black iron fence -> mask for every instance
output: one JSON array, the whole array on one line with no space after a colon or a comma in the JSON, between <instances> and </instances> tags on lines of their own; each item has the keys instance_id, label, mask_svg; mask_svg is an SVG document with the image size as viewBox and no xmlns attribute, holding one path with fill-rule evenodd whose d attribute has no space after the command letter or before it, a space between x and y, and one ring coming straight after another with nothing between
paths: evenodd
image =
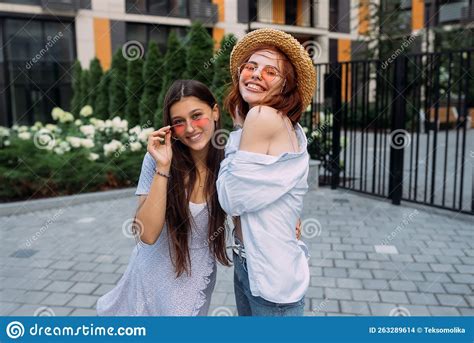
<instances>
[{"instance_id":1,"label":"black iron fence","mask_svg":"<svg viewBox=\"0 0 474 343\"><path fill-rule=\"evenodd\" d=\"M384 61L378 60L355 61L316 65L318 84L310 114L304 118L303 125L308 128L309 150L313 158L322 160L322 175L320 182L335 188L339 187L390 198L395 205L404 200L467 213L474 214L474 178L473 174L474 154L474 89L473 50L404 55Z\"/></svg>"}]
</instances>

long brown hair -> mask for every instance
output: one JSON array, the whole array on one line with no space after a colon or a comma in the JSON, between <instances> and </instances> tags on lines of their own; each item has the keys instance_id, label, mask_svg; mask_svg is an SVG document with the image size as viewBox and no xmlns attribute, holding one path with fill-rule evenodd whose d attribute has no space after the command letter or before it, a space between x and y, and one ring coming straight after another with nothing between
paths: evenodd
<instances>
[{"instance_id":1,"label":"long brown hair","mask_svg":"<svg viewBox=\"0 0 474 343\"><path fill-rule=\"evenodd\" d=\"M268 50L273 51L284 57L281 60L283 64L283 72L286 82L281 92L271 97L265 97L260 105L264 105L272 107L276 109L288 117L294 126L299 120L304 110L301 96L297 88L297 77L295 69L286 55L279 49L273 46L260 46L249 51L242 60L242 63L247 62L254 53L260 50ZM224 103L225 107L234 118L237 115L246 116L250 108L248 103L243 99L239 89L239 78L237 70L230 70L237 75L237 82L233 83Z\"/></svg>"},{"instance_id":2,"label":"long brown hair","mask_svg":"<svg viewBox=\"0 0 474 343\"><path fill-rule=\"evenodd\" d=\"M184 272L191 274L191 264L188 243L192 219L188 205L197 177L195 163L187 146L177 139L172 145L173 156L170 171L170 180L167 191L166 221L168 228L171 256L178 277ZM224 157L224 148L222 140L214 137L220 133L221 123L220 117L215 123L216 130L210 143L206 160L207 174L204 189L209 216L209 233L208 237L209 247L218 261L224 265L229 266L230 260L226 251L225 226L226 214L219 204L216 188L216 183L221 161ZM194 96L212 108L218 103L206 85L198 81L192 80L176 80L167 91L164 102L163 115L164 126L171 125L170 107L185 97Z\"/></svg>"}]
</instances>

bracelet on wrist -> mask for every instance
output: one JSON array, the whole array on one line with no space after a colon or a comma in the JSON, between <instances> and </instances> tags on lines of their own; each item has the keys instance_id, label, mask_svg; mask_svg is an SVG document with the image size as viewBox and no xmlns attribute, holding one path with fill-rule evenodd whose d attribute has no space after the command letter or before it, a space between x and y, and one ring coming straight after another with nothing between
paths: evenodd
<instances>
[{"instance_id":1,"label":"bracelet on wrist","mask_svg":"<svg viewBox=\"0 0 474 343\"><path fill-rule=\"evenodd\" d=\"M155 174L168 178L170 178L170 175L162 172L157 169L159 168L155 168Z\"/></svg>"}]
</instances>

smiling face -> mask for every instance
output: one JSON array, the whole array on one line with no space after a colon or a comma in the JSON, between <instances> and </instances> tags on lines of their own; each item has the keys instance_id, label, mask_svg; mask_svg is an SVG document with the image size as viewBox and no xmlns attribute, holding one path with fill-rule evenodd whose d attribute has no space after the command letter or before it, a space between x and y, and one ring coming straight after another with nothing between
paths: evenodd
<instances>
[{"instance_id":1,"label":"smiling face","mask_svg":"<svg viewBox=\"0 0 474 343\"><path fill-rule=\"evenodd\" d=\"M215 126L214 122L219 119L219 112L216 104L213 109L206 103L193 96L185 97L172 105L170 109L171 122L173 137L180 140L184 144L194 151L199 151L205 149L212 138L215 130Z\"/></svg>"},{"instance_id":2,"label":"smiling face","mask_svg":"<svg viewBox=\"0 0 474 343\"><path fill-rule=\"evenodd\" d=\"M263 102L264 99L270 97L274 94L280 93L285 81L284 77L283 64L280 60L284 57L279 53L273 50L263 49L252 54L246 64L241 66L239 70L239 90L243 99L252 107Z\"/></svg>"}]
</instances>

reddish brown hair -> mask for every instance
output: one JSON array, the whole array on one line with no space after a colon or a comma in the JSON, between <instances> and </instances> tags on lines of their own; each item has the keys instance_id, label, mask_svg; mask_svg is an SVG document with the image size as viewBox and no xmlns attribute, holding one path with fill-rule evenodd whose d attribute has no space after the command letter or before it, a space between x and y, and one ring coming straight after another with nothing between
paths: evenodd
<instances>
[{"instance_id":1,"label":"reddish brown hair","mask_svg":"<svg viewBox=\"0 0 474 343\"><path fill-rule=\"evenodd\" d=\"M272 107L276 109L288 117L294 126L300 120L303 110L303 102L297 87L297 77L295 69L286 55L279 49L273 46L263 46L250 50L247 55L243 58L242 63L247 62L254 53L260 50L270 50L282 55L283 72L286 83L281 93L276 94L269 98L265 98L260 105L264 105ZM245 118L249 110L249 104L245 102L240 93L239 86L239 77L237 69L230 72L235 74L237 82L233 83L230 90L225 100L224 105L227 110L233 117L240 114Z\"/></svg>"}]
</instances>

